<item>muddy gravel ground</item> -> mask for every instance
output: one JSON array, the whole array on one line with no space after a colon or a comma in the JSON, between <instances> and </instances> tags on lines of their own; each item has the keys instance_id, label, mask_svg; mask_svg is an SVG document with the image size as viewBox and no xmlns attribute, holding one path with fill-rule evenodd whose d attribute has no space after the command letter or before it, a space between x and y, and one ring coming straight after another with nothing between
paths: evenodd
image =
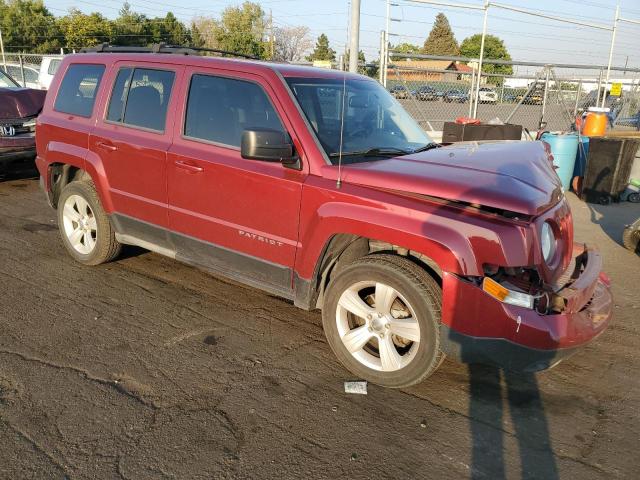
<instances>
[{"instance_id":1,"label":"muddy gravel ground","mask_svg":"<svg viewBox=\"0 0 640 480\"><path fill-rule=\"evenodd\" d=\"M442 479L473 478L638 478L640 434L640 258L618 245L623 224L640 215L640 205L588 206L572 197L577 239L600 244L614 287L616 306L613 324L599 339L553 370L534 375L517 375L482 366L467 367L447 360L436 374L419 386L395 391L370 385L368 396L344 394L342 383L352 377L336 361L322 334L320 312L305 312L280 299L220 279L152 253L130 248L120 261L91 269L75 263L66 255L58 235L54 212L47 207L36 180L25 175L0 181L0 479L119 478L123 479L262 478L419 478Z\"/></svg>"}]
</instances>

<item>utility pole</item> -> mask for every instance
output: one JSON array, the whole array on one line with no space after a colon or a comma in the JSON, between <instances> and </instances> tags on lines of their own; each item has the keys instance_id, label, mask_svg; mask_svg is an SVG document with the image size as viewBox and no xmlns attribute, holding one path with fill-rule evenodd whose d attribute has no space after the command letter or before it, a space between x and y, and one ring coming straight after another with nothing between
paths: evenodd
<instances>
[{"instance_id":1,"label":"utility pole","mask_svg":"<svg viewBox=\"0 0 640 480\"><path fill-rule=\"evenodd\" d=\"M357 73L358 68L359 46L360 16L360 0L351 0L351 12L350 35L349 58L349 72Z\"/></svg>"},{"instance_id":2,"label":"utility pole","mask_svg":"<svg viewBox=\"0 0 640 480\"><path fill-rule=\"evenodd\" d=\"M472 117L477 119L477 114L479 99L479 92L482 74L482 70L484 53L485 41L487 30L487 23L489 8L490 5L488 0L485 0L484 9L484 16L480 50L479 57L477 79L476 77L475 99Z\"/></svg>"},{"instance_id":3,"label":"utility pole","mask_svg":"<svg viewBox=\"0 0 640 480\"><path fill-rule=\"evenodd\" d=\"M3 42L2 35L2 31L0 27L0 49L2 57L2 61L5 69L6 71L6 61Z\"/></svg>"},{"instance_id":4,"label":"utility pole","mask_svg":"<svg viewBox=\"0 0 640 480\"><path fill-rule=\"evenodd\" d=\"M607 69L606 78L602 94L601 105L599 106L604 107L606 99L606 91L610 78L610 74L615 43L616 33L617 27L619 20L619 4L616 8L614 22L612 30L612 35Z\"/></svg>"},{"instance_id":5,"label":"utility pole","mask_svg":"<svg viewBox=\"0 0 640 480\"><path fill-rule=\"evenodd\" d=\"M270 8L269 16L269 20L270 40L270 60L273 60L275 55L275 44L274 46L275 41L274 37L273 20L272 11Z\"/></svg>"}]
</instances>

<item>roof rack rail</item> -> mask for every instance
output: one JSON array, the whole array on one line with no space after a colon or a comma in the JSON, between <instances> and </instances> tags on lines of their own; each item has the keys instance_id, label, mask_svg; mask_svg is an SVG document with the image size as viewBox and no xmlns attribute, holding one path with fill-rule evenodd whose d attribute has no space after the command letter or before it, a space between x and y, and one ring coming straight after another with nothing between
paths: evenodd
<instances>
[{"instance_id":1,"label":"roof rack rail","mask_svg":"<svg viewBox=\"0 0 640 480\"><path fill-rule=\"evenodd\" d=\"M217 49L194 47L189 47L170 45L163 43L153 44L147 47L137 46L113 46L108 43L103 43L93 47L82 48L79 53L159 53L189 55L196 55L201 52L212 53L216 53L222 56L231 56L255 60L260 58L253 56L236 52Z\"/></svg>"}]
</instances>

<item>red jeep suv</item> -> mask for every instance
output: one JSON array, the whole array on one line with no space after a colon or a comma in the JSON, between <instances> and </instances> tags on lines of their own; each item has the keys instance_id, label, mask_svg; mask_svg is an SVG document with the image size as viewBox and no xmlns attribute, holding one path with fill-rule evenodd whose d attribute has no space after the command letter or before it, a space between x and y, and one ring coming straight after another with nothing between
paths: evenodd
<instances>
[{"instance_id":1,"label":"red jeep suv","mask_svg":"<svg viewBox=\"0 0 640 480\"><path fill-rule=\"evenodd\" d=\"M122 244L136 245L283 297L306 309L320 308L328 343L344 366L357 376L387 387L401 387L417 383L434 372L446 354L464 362L492 363L505 368L533 371L550 367L602 333L611 318L612 297L597 249L573 243L572 216L548 152L542 142L466 143L443 147L434 143L383 87L367 77L329 70L235 59L172 54L170 47L147 53L130 53L103 46L99 51L66 56L57 72L37 124L37 164L48 200L57 211L62 240L72 258L91 266L116 259Z\"/></svg>"}]
</instances>

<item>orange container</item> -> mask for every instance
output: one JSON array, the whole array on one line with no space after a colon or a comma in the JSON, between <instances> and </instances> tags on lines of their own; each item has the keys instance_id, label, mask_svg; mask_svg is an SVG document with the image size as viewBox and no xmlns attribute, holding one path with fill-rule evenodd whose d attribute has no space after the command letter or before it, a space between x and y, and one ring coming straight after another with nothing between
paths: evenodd
<instances>
[{"instance_id":1,"label":"orange container","mask_svg":"<svg viewBox=\"0 0 640 480\"><path fill-rule=\"evenodd\" d=\"M582 130L582 135L589 137L599 136L603 136L606 132L608 118L606 112L596 111L588 111Z\"/></svg>"}]
</instances>

